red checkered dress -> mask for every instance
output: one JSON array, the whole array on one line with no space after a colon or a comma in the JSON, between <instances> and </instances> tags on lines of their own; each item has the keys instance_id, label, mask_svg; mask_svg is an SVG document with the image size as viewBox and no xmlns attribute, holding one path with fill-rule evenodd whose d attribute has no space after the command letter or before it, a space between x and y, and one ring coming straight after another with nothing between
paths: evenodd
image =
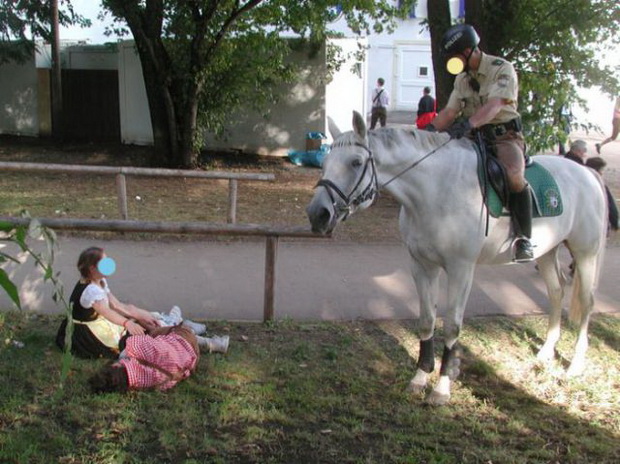
<instances>
[{"instance_id":1,"label":"red checkered dress","mask_svg":"<svg viewBox=\"0 0 620 464\"><path fill-rule=\"evenodd\" d=\"M156 387L161 390L165 390L171 388L180 380L188 377L195 368L197 361L197 355L191 345L180 335L172 333L155 337L147 335L132 336L127 339L125 350L127 357L119 361L126 368L128 379L129 389L144 389ZM142 360L160 367L179 379L172 379L163 372L140 363L138 359Z\"/></svg>"}]
</instances>

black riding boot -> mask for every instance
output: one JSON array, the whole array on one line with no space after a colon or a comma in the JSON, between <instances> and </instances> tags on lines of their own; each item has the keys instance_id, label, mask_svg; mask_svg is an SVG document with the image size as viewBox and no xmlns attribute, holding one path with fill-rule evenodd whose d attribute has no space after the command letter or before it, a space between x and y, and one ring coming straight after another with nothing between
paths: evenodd
<instances>
[{"instance_id":1,"label":"black riding boot","mask_svg":"<svg viewBox=\"0 0 620 464\"><path fill-rule=\"evenodd\" d=\"M515 193L511 193L510 198L510 210L516 239L514 244L515 250L515 255L513 261L518 262L529 262L533 260L533 251L532 246L529 240L531 236L532 220L532 199L529 184L521 192Z\"/></svg>"}]
</instances>

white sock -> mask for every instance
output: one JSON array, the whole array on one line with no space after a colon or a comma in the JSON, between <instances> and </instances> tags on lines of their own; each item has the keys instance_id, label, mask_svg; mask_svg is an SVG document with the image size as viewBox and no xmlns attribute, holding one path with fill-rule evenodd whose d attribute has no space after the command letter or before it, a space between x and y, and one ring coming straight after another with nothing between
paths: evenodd
<instances>
[{"instance_id":1,"label":"white sock","mask_svg":"<svg viewBox=\"0 0 620 464\"><path fill-rule=\"evenodd\" d=\"M194 322L188 319L184 319L182 325L185 326L191 330L197 335L200 335L205 333L207 329L206 325L204 324Z\"/></svg>"}]
</instances>

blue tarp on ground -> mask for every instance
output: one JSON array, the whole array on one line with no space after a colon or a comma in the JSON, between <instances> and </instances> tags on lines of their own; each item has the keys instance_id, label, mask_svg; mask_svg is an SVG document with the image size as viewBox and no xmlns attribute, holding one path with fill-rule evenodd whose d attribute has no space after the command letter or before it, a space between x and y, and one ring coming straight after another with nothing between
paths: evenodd
<instances>
[{"instance_id":1,"label":"blue tarp on ground","mask_svg":"<svg viewBox=\"0 0 620 464\"><path fill-rule=\"evenodd\" d=\"M303 166L322 167L324 157L328 154L330 149L330 145L326 144L322 144L320 150L302 151L296 151L292 150L288 152L288 156L292 163L299 166Z\"/></svg>"}]
</instances>

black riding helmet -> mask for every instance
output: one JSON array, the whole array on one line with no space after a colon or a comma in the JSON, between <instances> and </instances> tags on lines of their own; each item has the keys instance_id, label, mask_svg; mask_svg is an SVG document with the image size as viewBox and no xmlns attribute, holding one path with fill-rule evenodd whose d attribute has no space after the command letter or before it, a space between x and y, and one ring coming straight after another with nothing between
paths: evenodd
<instances>
[{"instance_id":1,"label":"black riding helmet","mask_svg":"<svg viewBox=\"0 0 620 464\"><path fill-rule=\"evenodd\" d=\"M447 30L442 39L441 44L441 49L442 55L446 61L447 70L452 74L458 74L466 69L471 54L478 45L480 41L478 34L472 26L467 24L460 24L453 26ZM464 60L462 55L463 51L468 48L472 48L470 54Z\"/></svg>"}]
</instances>

